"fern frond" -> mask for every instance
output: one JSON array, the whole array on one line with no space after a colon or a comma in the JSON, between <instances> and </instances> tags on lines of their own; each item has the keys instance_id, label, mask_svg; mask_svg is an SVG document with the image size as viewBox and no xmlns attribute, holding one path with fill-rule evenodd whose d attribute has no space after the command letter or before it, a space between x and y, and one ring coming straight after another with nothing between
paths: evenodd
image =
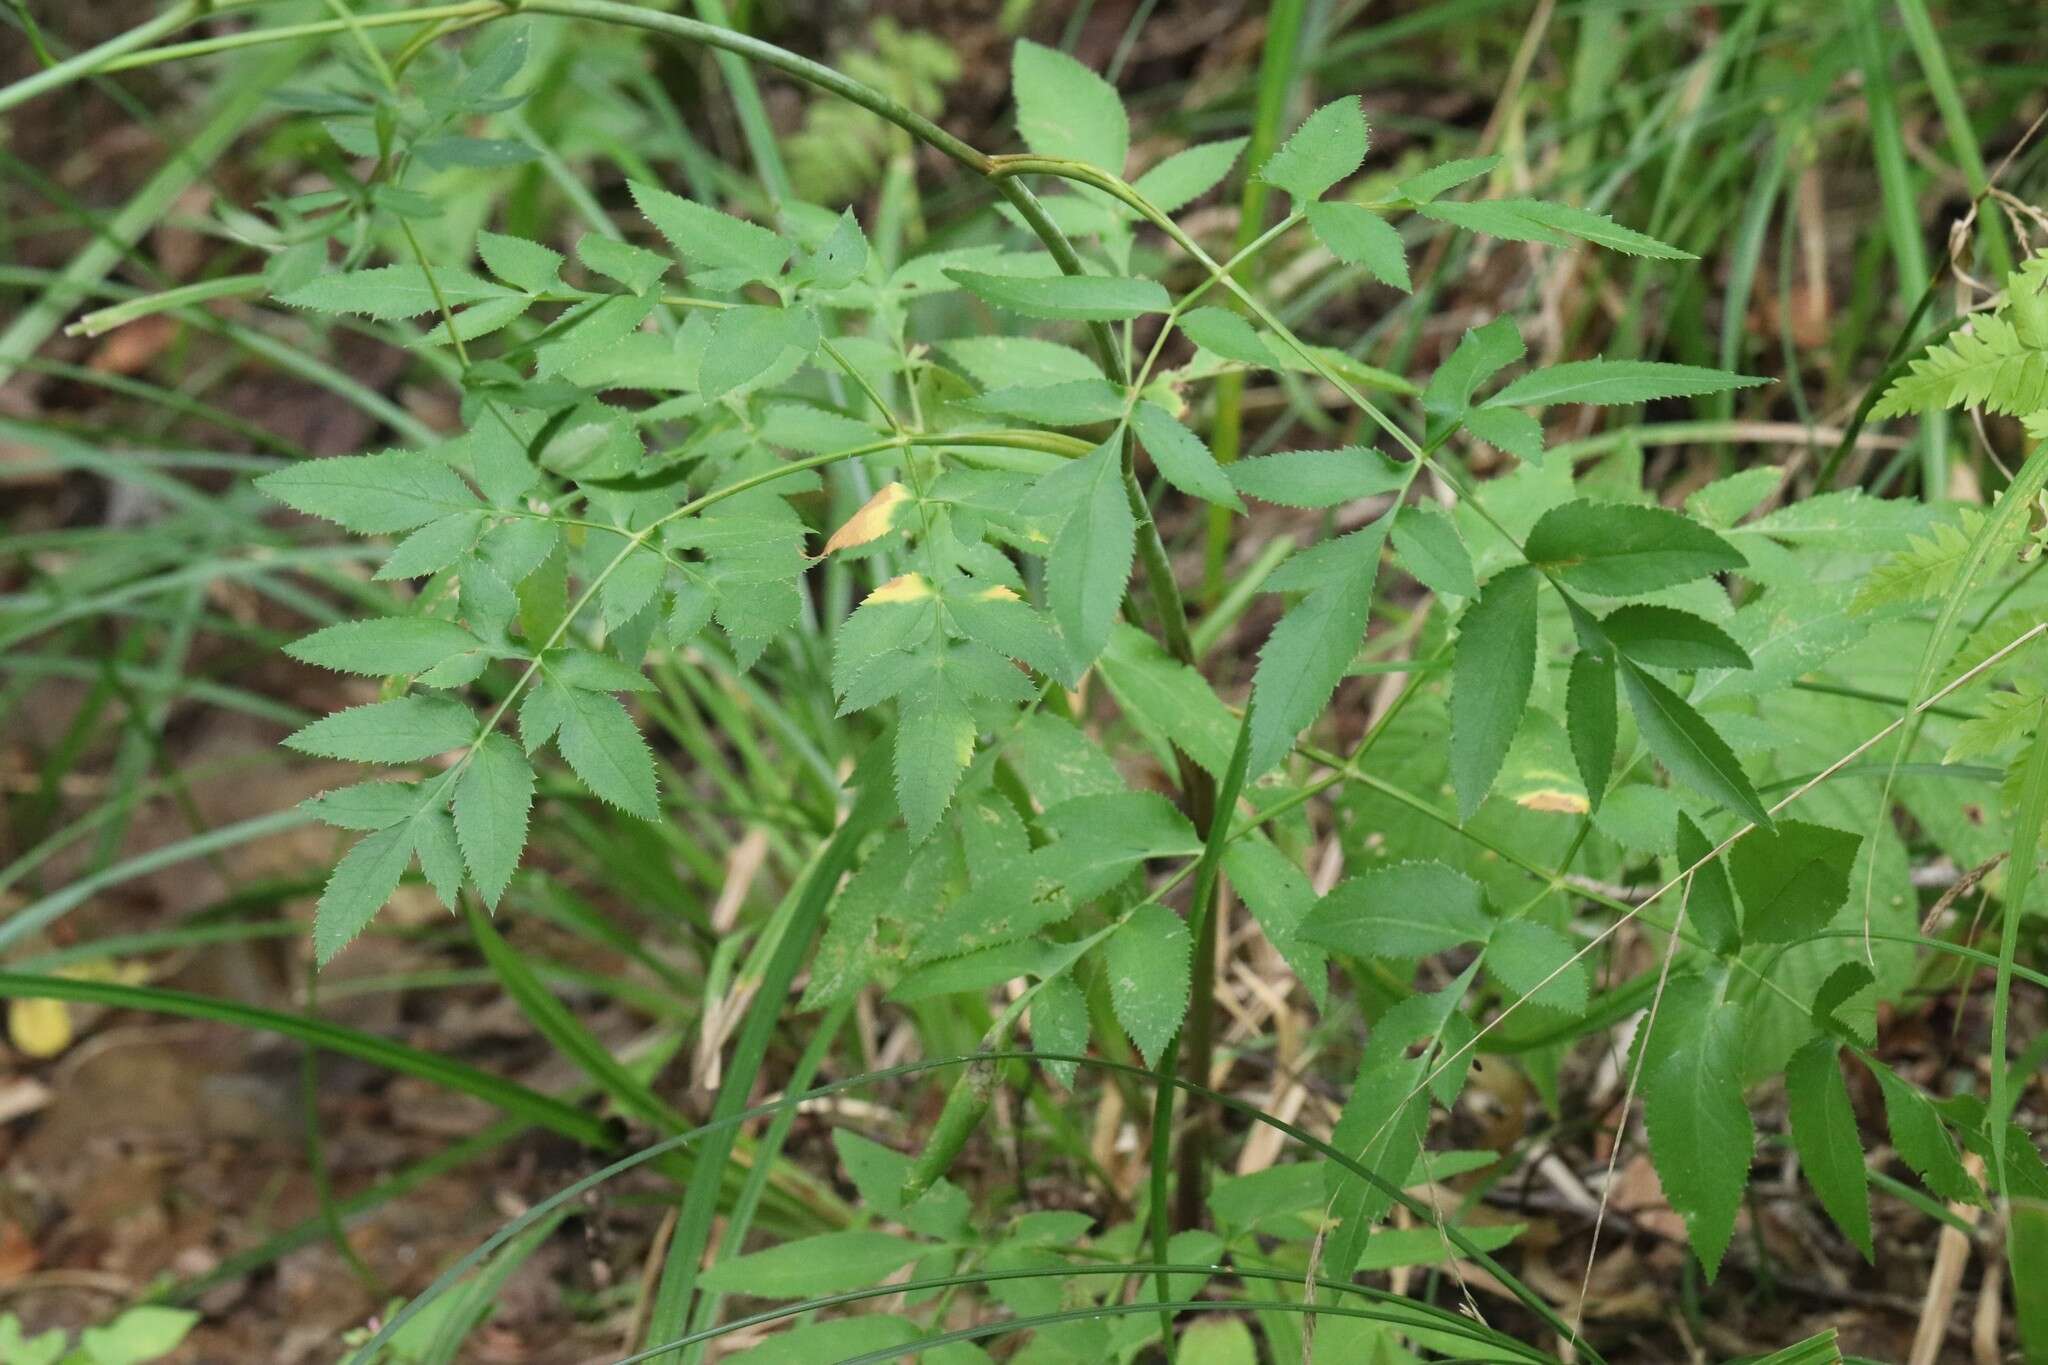
<instances>
[{"instance_id":1,"label":"fern frond","mask_svg":"<svg viewBox=\"0 0 2048 1365\"><path fill-rule=\"evenodd\" d=\"M1860 613L1882 606L1930 600L1945 595L1971 556L1972 545L1987 520L1981 512L1966 509L1957 521L1938 523L1928 536L1911 536L1906 548L1875 565L1851 604L1851 611Z\"/></svg>"},{"instance_id":2,"label":"fern frond","mask_svg":"<svg viewBox=\"0 0 2048 1365\"><path fill-rule=\"evenodd\" d=\"M2043 695L2039 684L2025 679L2017 690L1994 692L1988 697L1980 714L1960 724L1944 759L1947 764L2001 753L2030 734L2042 717Z\"/></svg>"},{"instance_id":3,"label":"fern frond","mask_svg":"<svg viewBox=\"0 0 2048 1365\"><path fill-rule=\"evenodd\" d=\"M1879 419L1916 412L1968 406L1999 414L2026 416L2048 409L2048 251L2035 255L2008 278L2006 296L1995 309L1943 344L1933 347L1888 389L1871 414Z\"/></svg>"}]
</instances>

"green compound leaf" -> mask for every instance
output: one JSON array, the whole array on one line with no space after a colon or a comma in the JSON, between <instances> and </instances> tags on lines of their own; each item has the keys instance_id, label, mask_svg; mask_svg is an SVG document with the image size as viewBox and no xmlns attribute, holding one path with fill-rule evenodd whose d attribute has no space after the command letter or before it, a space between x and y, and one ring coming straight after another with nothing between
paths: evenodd
<instances>
[{"instance_id":1,"label":"green compound leaf","mask_svg":"<svg viewBox=\"0 0 2048 1365\"><path fill-rule=\"evenodd\" d=\"M1360 100L1354 96L1336 100L1314 111L1258 170L1259 178L1286 191L1301 206L1319 200L1330 188L1359 169L1369 148L1369 131Z\"/></svg>"},{"instance_id":2,"label":"green compound leaf","mask_svg":"<svg viewBox=\"0 0 2048 1365\"><path fill-rule=\"evenodd\" d=\"M565 258L559 253L534 242L481 229L478 235L478 251L487 269L502 281L529 294L545 293L563 288L558 272Z\"/></svg>"},{"instance_id":3,"label":"green compound leaf","mask_svg":"<svg viewBox=\"0 0 2048 1365\"><path fill-rule=\"evenodd\" d=\"M300 661L333 670L375 676L402 675L424 672L454 657L481 647L481 642L455 623L427 617L392 617L339 623L285 646L285 653Z\"/></svg>"},{"instance_id":4,"label":"green compound leaf","mask_svg":"<svg viewBox=\"0 0 2048 1365\"><path fill-rule=\"evenodd\" d=\"M1346 202L1312 203L1307 212L1309 226L1336 258L1358 266L1382 283L1409 293L1412 287L1402 235L1381 217L1363 206Z\"/></svg>"},{"instance_id":5,"label":"green compound leaf","mask_svg":"<svg viewBox=\"0 0 2048 1365\"><path fill-rule=\"evenodd\" d=\"M1667 1198L1686 1221L1693 1249L1710 1281L1716 1277L1747 1184L1754 1143L1754 1127L1743 1095L1741 1078L1745 1043L1742 1010L1732 1003L1712 1004L1709 991L1685 992L1673 981L1655 1026L1655 1042L1644 1054L1643 1086L1645 1113L1653 1162Z\"/></svg>"},{"instance_id":6,"label":"green compound leaf","mask_svg":"<svg viewBox=\"0 0 2048 1365\"><path fill-rule=\"evenodd\" d=\"M1148 402L1139 402L1132 413L1132 426L1163 478L1183 492L1213 504L1241 512L1245 509L1231 482L1205 443L1163 409Z\"/></svg>"},{"instance_id":7,"label":"green compound leaf","mask_svg":"<svg viewBox=\"0 0 2048 1365\"><path fill-rule=\"evenodd\" d=\"M1803 1174L1838 1227L1870 1263L1875 1263L1864 1149L1838 1059L1838 1045L1830 1038L1816 1036L1799 1049L1786 1066L1785 1081L1791 1130Z\"/></svg>"},{"instance_id":8,"label":"green compound leaf","mask_svg":"<svg viewBox=\"0 0 2048 1365\"><path fill-rule=\"evenodd\" d=\"M512 292L458 267L436 266L430 272L415 265L395 265L322 275L281 297L283 303L322 312L358 314L383 322L439 313L444 303L451 307L510 297Z\"/></svg>"},{"instance_id":9,"label":"green compound leaf","mask_svg":"<svg viewBox=\"0 0 2048 1365\"><path fill-rule=\"evenodd\" d=\"M1170 910L1153 902L1138 907L1103 947L1104 963L1114 1012L1149 1067L1154 1065L1179 1028L1188 1003L1191 943L1187 925Z\"/></svg>"},{"instance_id":10,"label":"green compound leaf","mask_svg":"<svg viewBox=\"0 0 2048 1365\"><path fill-rule=\"evenodd\" d=\"M1611 776L1617 737L1617 684L1613 659L1583 648L1571 660L1566 693L1567 736L1576 766L1587 793L1590 811L1598 811Z\"/></svg>"},{"instance_id":11,"label":"green compound leaf","mask_svg":"<svg viewBox=\"0 0 2048 1365\"><path fill-rule=\"evenodd\" d=\"M1620 653L1640 664L1690 671L1706 669L1751 669L1751 657L1720 628L1692 613L1658 605L1634 604L1620 608L1601 620L1601 630Z\"/></svg>"},{"instance_id":12,"label":"green compound leaf","mask_svg":"<svg viewBox=\"0 0 2048 1365\"><path fill-rule=\"evenodd\" d=\"M895 790L913 840L921 841L936 828L973 753L976 726L964 702L942 676L933 676L902 694L894 751Z\"/></svg>"},{"instance_id":13,"label":"green compound leaf","mask_svg":"<svg viewBox=\"0 0 2048 1365\"><path fill-rule=\"evenodd\" d=\"M1370 447L1355 446L1332 450L1297 450L1238 460L1226 467L1231 481L1240 492L1274 504L1307 509L1321 509L1393 491L1406 483L1409 472L1398 463Z\"/></svg>"},{"instance_id":14,"label":"green compound leaf","mask_svg":"<svg viewBox=\"0 0 2048 1365\"><path fill-rule=\"evenodd\" d=\"M1105 645L1132 569L1136 526L1124 488L1117 442L1105 442L1090 454L1046 476L1040 487L1068 502L1068 510L1047 554L1047 602L1077 664L1092 662Z\"/></svg>"},{"instance_id":15,"label":"green compound leaf","mask_svg":"<svg viewBox=\"0 0 2048 1365\"><path fill-rule=\"evenodd\" d=\"M315 911L314 944L317 965L324 966L361 933L394 892L413 858L412 828L408 822L360 838L335 867Z\"/></svg>"},{"instance_id":16,"label":"green compound leaf","mask_svg":"<svg viewBox=\"0 0 2048 1365\"><path fill-rule=\"evenodd\" d=\"M772 280L779 274L791 251L788 243L772 231L639 181L628 181L628 188L641 212L684 261L686 275L693 277L714 272L735 282Z\"/></svg>"},{"instance_id":17,"label":"green compound leaf","mask_svg":"<svg viewBox=\"0 0 2048 1365\"><path fill-rule=\"evenodd\" d=\"M282 741L287 747L315 756L364 762L405 763L425 759L471 743L477 733L477 719L467 706L449 699L411 695L388 701L352 707L313 722Z\"/></svg>"},{"instance_id":18,"label":"green compound leaf","mask_svg":"<svg viewBox=\"0 0 2048 1365\"><path fill-rule=\"evenodd\" d=\"M1425 586L1442 595L1470 598L1478 596L1478 588L1470 555L1451 518L1434 505L1412 505L1399 508L1391 531L1393 553L1403 569Z\"/></svg>"},{"instance_id":19,"label":"green compound leaf","mask_svg":"<svg viewBox=\"0 0 2048 1365\"><path fill-rule=\"evenodd\" d=\"M301 512L327 519L361 535L408 531L444 517L482 507L479 500L450 466L430 455L396 451L367 455L313 459L257 479L257 488Z\"/></svg>"},{"instance_id":20,"label":"green compound leaf","mask_svg":"<svg viewBox=\"0 0 2048 1365\"><path fill-rule=\"evenodd\" d=\"M1356 957L1374 959L1413 959L1488 939L1493 926L1484 911L1482 890L1470 877L1440 862L1409 862L1376 868L1344 880L1321 899L1302 921L1299 936L1305 941Z\"/></svg>"},{"instance_id":21,"label":"green compound leaf","mask_svg":"<svg viewBox=\"0 0 2048 1365\"><path fill-rule=\"evenodd\" d=\"M1128 155L1130 136L1129 120L1114 86L1067 54L1028 40L1019 40L1012 52L1013 95L1016 101L1018 131L1032 151L1043 156L1076 160L1122 175Z\"/></svg>"},{"instance_id":22,"label":"green compound leaf","mask_svg":"<svg viewBox=\"0 0 2048 1365\"><path fill-rule=\"evenodd\" d=\"M1417 203L1417 211L1425 216L1471 231L1507 240L1562 246L1576 238L1630 255L1671 260L1694 260L1695 255L1614 223L1608 216L1572 206L1528 199L1497 199L1467 202L1441 201Z\"/></svg>"},{"instance_id":23,"label":"green compound leaf","mask_svg":"<svg viewBox=\"0 0 2048 1365\"><path fill-rule=\"evenodd\" d=\"M658 819L661 811L652 755L622 702L608 693L561 688L552 690L562 706L557 744L571 768L595 796L642 819Z\"/></svg>"},{"instance_id":24,"label":"green compound leaf","mask_svg":"<svg viewBox=\"0 0 2048 1365\"><path fill-rule=\"evenodd\" d=\"M1383 516L1367 527L1313 550L1321 577L1305 597L1286 612L1261 649L1253 683L1247 777L1257 777L1283 760L1298 735L1319 717L1361 646L1370 616L1372 593L1390 518Z\"/></svg>"},{"instance_id":25,"label":"green compound leaf","mask_svg":"<svg viewBox=\"0 0 2048 1365\"><path fill-rule=\"evenodd\" d=\"M1746 558L1718 534L1678 513L1655 507L1580 500L1553 508L1540 518L1524 543L1528 561L1558 577L1565 585L1603 596L1635 596L1747 566Z\"/></svg>"},{"instance_id":26,"label":"green compound leaf","mask_svg":"<svg viewBox=\"0 0 2048 1365\"><path fill-rule=\"evenodd\" d=\"M1741 947L1740 921L1725 862L1719 859L1698 866L1684 895L1685 914L1711 950L1726 957ZM1682 812L1677 817L1675 848L1679 868L1693 868L1715 848L1689 816ZM1748 837L1758 837L1760 830Z\"/></svg>"},{"instance_id":27,"label":"green compound leaf","mask_svg":"<svg viewBox=\"0 0 2048 1365\"><path fill-rule=\"evenodd\" d=\"M1488 795L1523 718L1534 677L1539 574L1524 564L1496 573L1461 620L1453 657L1450 757L1452 779L1462 818L1469 821Z\"/></svg>"},{"instance_id":28,"label":"green compound leaf","mask_svg":"<svg viewBox=\"0 0 2048 1365\"><path fill-rule=\"evenodd\" d=\"M858 1230L828 1233L786 1242L762 1251L724 1259L699 1274L698 1285L709 1292L769 1299L795 1299L842 1293L879 1283L929 1250L928 1244L877 1231Z\"/></svg>"},{"instance_id":29,"label":"green compound leaf","mask_svg":"<svg viewBox=\"0 0 2048 1365\"><path fill-rule=\"evenodd\" d=\"M1161 212L1173 214L1217 186L1231 171L1249 139L1240 137L1193 146L1166 157L1133 182L1133 188Z\"/></svg>"},{"instance_id":30,"label":"green compound leaf","mask_svg":"<svg viewBox=\"0 0 2048 1365\"><path fill-rule=\"evenodd\" d=\"M1171 300L1163 287L1153 280L1102 276L1023 276L995 275L960 269L948 269L947 276L991 306L1036 318L1084 321L1118 321L1170 310Z\"/></svg>"},{"instance_id":31,"label":"green compound leaf","mask_svg":"<svg viewBox=\"0 0 2048 1365\"><path fill-rule=\"evenodd\" d=\"M1643 739L1653 756L1680 782L1767 831L1772 819L1727 743L1690 704L1668 687L1627 660L1620 661L1621 682Z\"/></svg>"},{"instance_id":32,"label":"green compound leaf","mask_svg":"<svg viewBox=\"0 0 2048 1365\"><path fill-rule=\"evenodd\" d=\"M527 824L535 788L534 770L516 744L505 735L491 734L482 741L457 783L453 804L454 830L473 883L487 906L495 908L517 867L527 834Z\"/></svg>"},{"instance_id":33,"label":"green compound leaf","mask_svg":"<svg viewBox=\"0 0 2048 1365\"><path fill-rule=\"evenodd\" d=\"M1238 313L1220 307L1199 307L1183 315L1179 322L1180 330L1194 343L1225 359L1259 368L1275 368L1279 362L1265 341L1249 321Z\"/></svg>"},{"instance_id":34,"label":"green compound leaf","mask_svg":"<svg viewBox=\"0 0 2048 1365\"><path fill-rule=\"evenodd\" d=\"M1745 936L1752 942L1791 943L1805 940L1823 928L1848 898L1851 873L1862 838L1858 835L1803 821L1784 820L1771 830L1757 830L1735 844L1727 855L1736 891L1742 899Z\"/></svg>"},{"instance_id":35,"label":"green compound leaf","mask_svg":"<svg viewBox=\"0 0 2048 1365\"><path fill-rule=\"evenodd\" d=\"M1897 1075L1891 1068L1864 1056L1865 1065L1880 1083L1892 1144L1899 1157L1921 1177L1930 1191L1945 1200L1980 1206L1986 1202L1982 1188L1963 1165L1954 1142L1935 1107L1918 1088Z\"/></svg>"},{"instance_id":36,"label":"green compound leaf","mask_svg":"<svg viewBox=\"0 0 2048 1365\"><path fill-rule=\"evenodd\" d=\"M1627 405L1668 398L1699 396L1756 386L1770 381L1762 378L1713 369L1664 362L1594 360L1563 363L1530 373L1509 384L1485 402L1488 407L1546 406L1568 404L1595 406Z\"/></svg>"},{"instance_id":37,"label":"green compound leaf","mask_svg":"<svg viewBox=\"0 0 2048 1365\"><path fill-rule=\"evenodd\" d=\"M1588 1002L1591 985L1590 975L1583 960L1573 960L1576 949L1574 942L1554 928L1528 919L1513 919L1496 923L1486 945L1484 961L1489 972L1512 994L1533 1005L1570 1014L1582 1013Z\"/></svg>"}]
</instances>

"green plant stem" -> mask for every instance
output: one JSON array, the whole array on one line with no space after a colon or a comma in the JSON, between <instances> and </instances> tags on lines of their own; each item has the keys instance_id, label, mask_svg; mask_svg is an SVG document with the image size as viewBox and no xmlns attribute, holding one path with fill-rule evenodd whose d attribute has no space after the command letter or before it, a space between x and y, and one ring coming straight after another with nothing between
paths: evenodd
<instances>
[{"instance_id":1,"label":"green plant stem","mask_svg":"<svg viewBox=\"0 0 2048 1365\"><path fill-rule=\"evenodd\" d=\"M880 823L889 803L856 796L843 823L823 846L795 894L791 914L749 1006L714 1105L708 1139L700 1152L669 1247L646 1329L647 1337L660 1342L687 1333L701 1257L711 1231L722 1187L722 1173L741 1117L786 1003L790 987L807 956L831 898L865 836ZM855 792L878 781L888 746L874 745L852 782Z\"/></svg>"},{"instance_id":2,"label":"green plant stem","mask_svg":"<svg viewBox=\"0 0 2048 1365\"><path fill-rule=\"evenodd\" d=\"M1240 253L1260 234L1271 187L1256 175L1277 144L1296 70L1306 0L1274 0L1268 7L1265 41L1262 50L1253 120L1243 159L1245 178L1240 198L1236 248ZM1214 390L1215 411L1211 427L1211 447L1219 463L1228 464L1237 458L1241 449L1244 375L1234 370L1219 377ZM1222 593L1232 525L1225 509L1210 510L1205 537L1203 599L1213 604Z\"/></svg>"},{"instance_id":3,"label":"green plant stem","mask_svg":"<svg viewBox=\"0 0 2048 1365\"><path fill-rule=\"evenodd\" d=\"M800 1092L787 1092L777 1099L717 1118L693 1130L648 1146L578 1180L537 1203L448 1266L427 1289L408 1302L350 1357L350 1365L369 1365L391 1338L502 1246L525 1230L603 1183L671 1152L789 1107L859 1089L975 1063L1058 1061L1110 1074L1158 1081L1147 1069L1083 1055L1012 1050L963 1054L876 1070ZM1435 1215L1427 1205L1323 1139L1244 1100L1174 1077L1166 1083L1278 1132L1370 1184L1416 1217L1434 1221ZM1444 1236L1458 1252L1496 1277L1509 1293L1595 1365L1604 1365L1604 1357L1580 1336L1543 1297L1453 1226L1444 1228ZM1153 1311L1154 1304L1136 1304L1136 1311Z\"/></svg>"}]
</instances>

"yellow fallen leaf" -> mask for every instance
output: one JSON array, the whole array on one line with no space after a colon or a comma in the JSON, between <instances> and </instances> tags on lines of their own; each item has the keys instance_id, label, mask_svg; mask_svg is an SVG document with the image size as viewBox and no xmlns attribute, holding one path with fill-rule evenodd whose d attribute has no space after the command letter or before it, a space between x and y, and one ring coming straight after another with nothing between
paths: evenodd
<instances>
[{"instance_id":1,"label":"yellow fallen leaf","mask_svg":"<svg viewBox=\"0 0 2048 1365\"><path fill-rule=\"evenodd\" d=\"M876 493L828 539L824 548L826 554L869 543L888 533L893 527L896 508L909 500L910 494L900 482L891 482Z\"/></svg>"},{"instance_id":2,"label":"yellow fallen leaf","mask_svg":"<svg viewBox=\"0 0 2048 1365\"><path fill-rule=\"evenodd\" d=\"M14 998L8 1004L8 1034L14 1047L28 1057L42 1059L54 1057L66 1050L74 1038L73 1025L66 1003L56 999Z\"/></svg>"}]
</instances>

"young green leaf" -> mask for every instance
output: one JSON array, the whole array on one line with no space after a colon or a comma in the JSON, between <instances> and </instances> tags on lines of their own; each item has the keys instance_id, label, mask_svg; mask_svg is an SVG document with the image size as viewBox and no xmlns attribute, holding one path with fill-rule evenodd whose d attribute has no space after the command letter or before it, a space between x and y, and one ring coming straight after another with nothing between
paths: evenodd
<instances>
[{"instance_id":1,"label":"young green leaf","mask_svg":"<svg viewBox=\"0 0 2048 1365\"><path fill-rule=\"evenodd\" d=\"M1617 685L1613 660L1592 650L1582 649L1574 655L1569 670L1566 695L1567 736L1592 812L1600 809L1611 775L1617 736Z\"/></svg>"},{"instance_id":2,"label":"young green leaf","mask_svg":"<svg viewBox=\"0 0 2048 1365\"><path fill-rule=\"evenodd\" d=\"M1113 86L1066 53L1028 40L1018 40L1012 52L1012 83L1019 131L1030 150L1043 156L1076 160L1122 175L1131 138L1128 118Z\"/></svg>"},{"instance_id":3,"label":"young green leaf","mask_svg":"<svg viewBox=\"0 0 2048 1365\"><path fill-rule=\"evenodd\" d=\"M1149 1066L1153 1065L1179 1029L1188 999L1191 948L1188 928L1178 915L1161 905L1150 903L1139 906L1104 946L1104 962L1112 1004L1117 1017Z\"/></svg>"},{"instance_id":4,"label":"young green leaf","mask_svg":"<svg viewBox=\"0 0 2048 1365\"><path fill-rule=\"evenodd\" d=\"M1641 664L1683 670L1724 669L1751 669L1751 657L1720 628L1692 613L1660 605L1632 604L1612 612L1601 621L1601 630L1622 654Z\"/></svg>"},{"instance_id":5,"label":"young green leaf","mask_svg":"<svg viewBox=\"0 0 2048 1365\"><path fill-rule=\"evenodd\" d=\"M1206 445L1199 438L1159 406L1142 401L1132 410L1132 427L1166 481L1187 494L1239 512L1245 509L1231 482Z\"/></svg>"},{"instance_id":6,"label":"young green leaf","mask_svg":"<svg viewBox=\"0 0 2048 1365\"><path fill-rule=\"evenodd\" d=\"M1334 185L1353 174L1362 165L1369 146L1368 128L1360 100L1354 96L1331 102L1314 111L1258 170L1259 178L1286 191L1302 207L1317 200Z\"/></svg>"},{"instance_id":7,"label":"young green leaf","mask_svg":"<svg viewBox=\"0 0 2048 1365\"><path fill-rule=\"evenodd\" d=\"M527 823L535 787L534 771L516 744L504 735L491 734L482 741L457 783L453 805L454 829L471 877L486 906L496 907L516 868L526 840Z\"/></svg>"},{"instance_id":8,"label":"young green leaf","mask_svg":"<svg viewBox=\"0 0 2048 1365\"><path fill-rule=\"evenodd\" d=\"M337 864L315 909L314 944L317 965L324 967L366 927L396 889L413 857L412 828L409 822L369 834L360 839Z\"/></svg>"},{"instance_id":9,"label":"young green leaf","mask_svg":"<svg viewBox=\"0 0 2048 1365\"><path fill-rule=\"evenodd\" d=\"M1487 407L1549 406L1567 404L1594 406L1627 405L1669 398L1699 396L1745 388L1768 382L1763 378L1707 368L1663 362L1595 359L1554 365L1522 376L1485 401Z\"/></svg>"},{"instance_id":10,"label":"young green leaf","mask_svg":"<svg viewBox=\"0 0 2048 1365\"><path fill-rule=\"evenodd\" d=\"M359 535L408 531L439 519L481 507L480 502L450 466L430 454L393 451L378 454L312 459L263 476L255 482L262 491L301 512L330 520Z\"/></svg>"},{"instance_id":11,"label":"young green leaf","mask_svg":"<svg viewBox=\"0 0 2048 1365\"><path fill-rule=\"evenodd\" d=\"M1851 874L1862 836L1802 821L1785 820L1771 830L1757 830L1734 845L1728 855L1734 885L1743 902L1745 935L1752 942L1789 943L1802 941L1823 928L1847 899Z\"/></svg>"},{"instance_id":12,"label":"young green leaf","mask_svg":"<svg viewBox=\"0 0 2048 1365\"><path fill-rule=\"evenodd\" d=\"M996 275L962 269L947 269L946 275L989 305L1035 318L1086 321L1118 321L1170 310L1171 300L1164 288L1151 279L1099 276L1042 276Z\"/></svg>"},{"instance_id":13,"label":"young green leaf","mask_svg":"<svg viewBox=\"0 0 2048 1365\"><path fill-rule=\"evenodd\" d=\"M1520 725L1534 679L1539 575L1525 564L1501 571L1487 583L1461 619L1453 657L1450 756L1451 774L1462 818L1469 820L1487 797Z\"/></svg>"},{"instance_id":14,"label":"young green leaf","mask_svg":"<svg viewBox=\"0 0 2048 1365\"><path fill-rule=\"evenodd\" d=\"M1440 862L1406 862L1375 868L1342 881L1317 903L1301 923L1299 938L1354 957L1380 959L1413 959L1488 939L1493 925L1484 912L1481 888L1466 875Z\"/></svg>"},{"instance_id":15,"label":"young green leaf","mask_svg":"<svg viewBox=\"0 0 2048 1365\"><path fill-rule=\"evenodd\" d=\"M1554 574L1568 586L1607 597L1644 594L1714 574L1744 568L1748 561L1719 535L1675 512L1655 507L1580 500L1552 508L1539 519L1524 544L1529 562Z\"/></svg>"},{"instance_id":16,"label":"young green leaf","mask_svg":"<svg viewBox=\"0 0 2048 1365\"><path fill-rule=\"evenodd\" d=\"M1359 266L1382 283L1409 293L1413 289L1400 233L1377 214L1361 205L1341 201L1311 204L1307 211L1309 225L1323 245L1340 260Z\"/></svg>"},{"instance_id":17,"label":"young green leaf","mask_svg":"<svg viewBox=\"0 0 2048 1365\"><path fill-rule=\"evenodd\" d=\"M1765 830L1771 829L1771 818L1729 746L1692 706L1665 685L1625 659L1620 662L1621 682L1642 738L1652 754L1680 782Z\"/></svg>"},{"instance_id":18,"label":"young green leaf","mask_svg":"<svg viewBox=\"0 0 2048 1365\"><path fill-rule=\"evenodd\" d=\"M1274 504L1307 509L1327 508L1393 491L1406 483L1409 471L1371 447L1354 446L1333 450L1296 450L1234 461L1225 469L1238 491Z\"/></svg>"},{"instance_id":19,"label":"young green leaf","mask_svg":"<svg viewBox=\"0 0 2048 1365\"><path fill-rule=\"evenodd\" d=\"M1837 1060L1838 1046L1831 1038L1814 1037L1787 1062L1785 1080L1791 1131L1803 1174L1838 1227L1869 1261L1875 1263L1864 1152L1850 1098Z\"/></svg>"},{"instance_id":20,"label":"young green leaf","mask_svg":"<svg viewBox=\"0 0 2048 1365\"><path fill-rule=\"evenodd\" d=\"M421 760L472 743L479 724L468 707L451 699L410 695L391 700L348 708L311 723L283 740L285 746L313 756L368 762L403 763Z\"/></svg>"}]
</instances>

